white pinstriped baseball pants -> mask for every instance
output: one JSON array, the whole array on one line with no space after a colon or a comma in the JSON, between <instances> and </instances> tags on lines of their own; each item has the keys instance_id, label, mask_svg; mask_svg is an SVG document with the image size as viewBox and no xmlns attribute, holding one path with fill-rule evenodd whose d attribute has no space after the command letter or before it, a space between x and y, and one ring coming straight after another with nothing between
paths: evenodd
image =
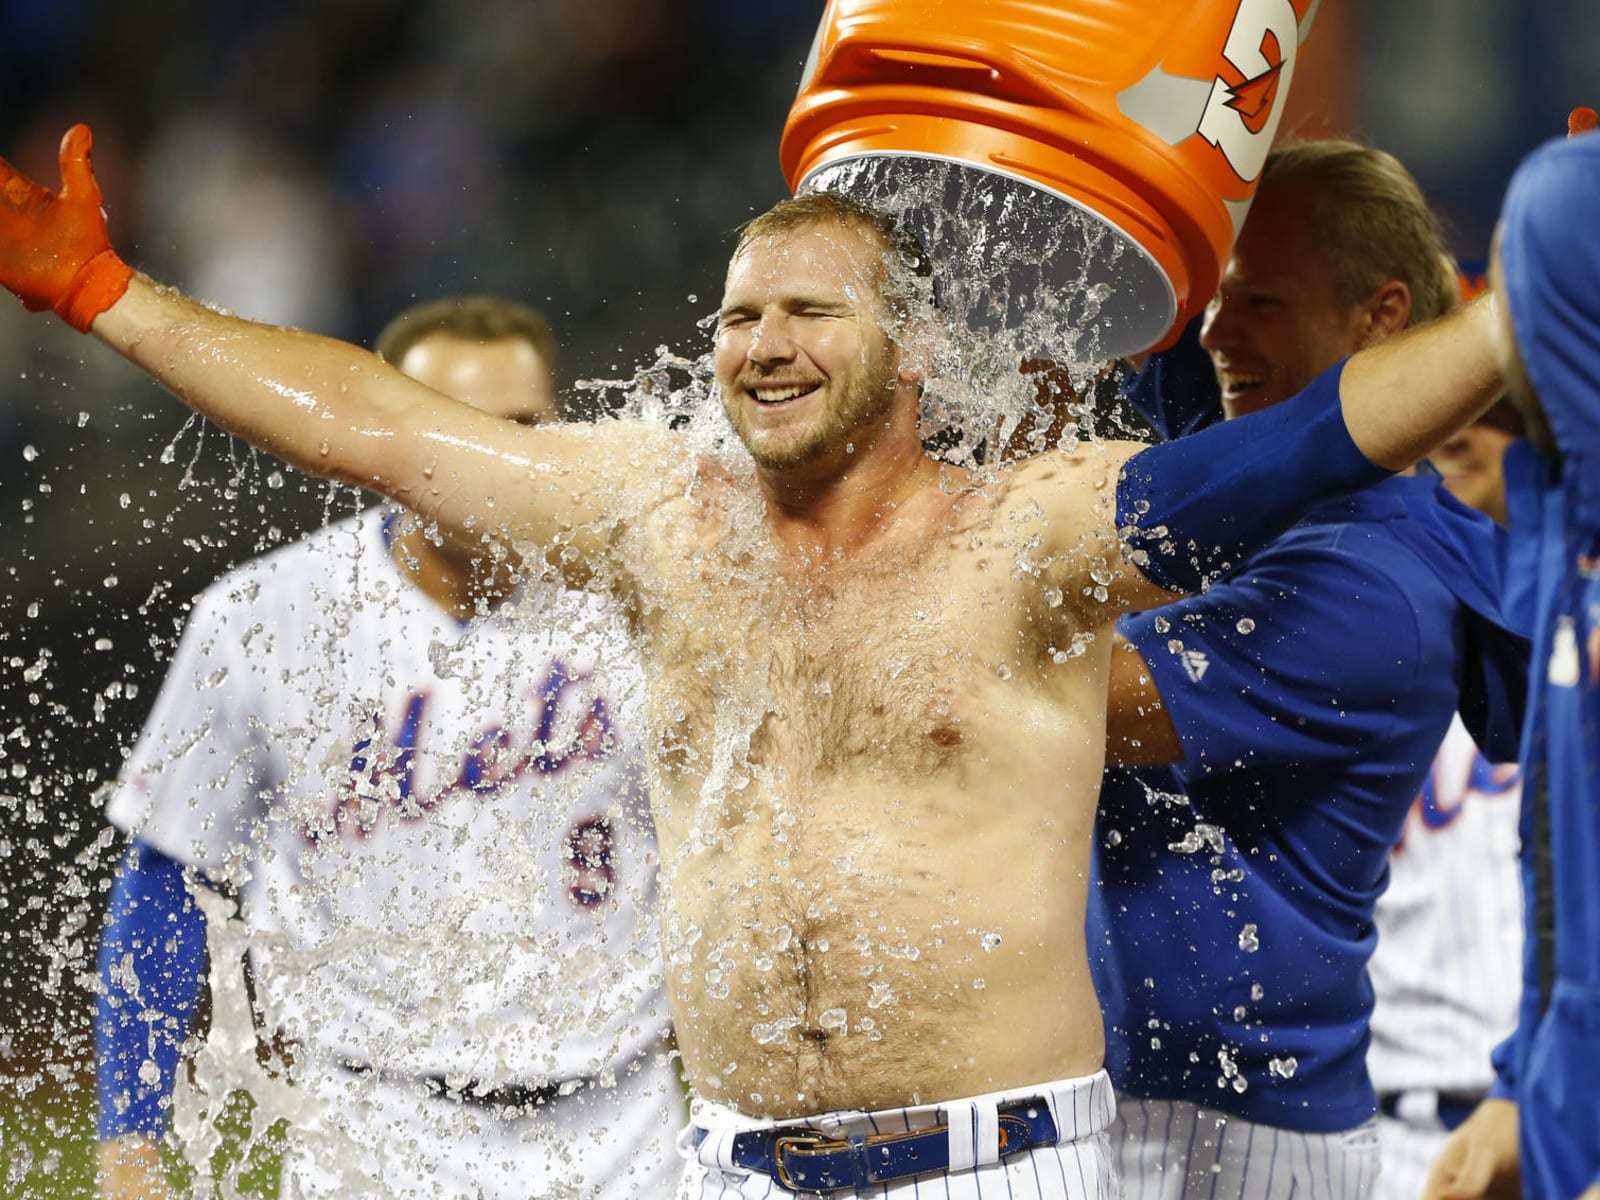
<instances>
[{"instance_id":1,"label":"white pinstriped baseball pants","mask_svg":"<svg viewBox=\"0 0 1600 1200\"><path fill-rule=\"evenodd\" d=\"M833 1200L847 1195L914 1200L1116 1200L1117 1192L1106 1130L1113 1119L1116 1097L1104 1071L1091 1076L932 1105L870 1113L831 1113L785 1122L754 1122L715 1105L697 1106L678 1146L686 1164L677 1200L782 1200L790 1195L766 1174L747 1172L729 1164L730 1137L741 1130L786 1126L818 1129L843 1138L914 1130L942 1124L949 1126L951 1162L974 1165L937 1174L925 1174L852 1192L837 1190L823 1194ZM1062 1139L1057 1145L1018 1153L998 1162L997 1107L1028 1098L1043 1098L1049 1105ZM694 1144L697 1129L705 1134L697 1149Z\"/></svg>"},{"instance_id":2,"label":"white pinstriped baseball pants","mask_svg":"<svg viewBox=\"0 0 1600 1200\"><path fill-rule=\"evenodd\" d=\"M1374 1193L1374 1200L1419 1200L1432 1163L1450 1137L1450 1132L1437 1119L1410 1121L1396 1119L1380 1114L1377 1120L1377 1132L1383 1171Z\"/></svg>"},{"instance_id":3,"label":"white pinstriped baseball pants","mask_svg":"<svg viewBox=\"0 0 1600 1200\"><path fill-rule=\"evenodd\" d=\"M1307 1133L1255 1123L1186 1102L1123 1097L1110 1133L1126 1200L1312 1200L1368 1200L1379 1172L1378 1140L1373 1120L1349 1130L1330 1134Z\"/></svg>"}]
</instances>

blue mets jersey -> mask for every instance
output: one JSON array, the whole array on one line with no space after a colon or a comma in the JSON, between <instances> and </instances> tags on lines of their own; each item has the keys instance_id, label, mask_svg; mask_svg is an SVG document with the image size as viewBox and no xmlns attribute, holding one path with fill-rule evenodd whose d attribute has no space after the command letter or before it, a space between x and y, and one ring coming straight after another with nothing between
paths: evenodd
<instances>
[{"instance_id":1,"label":"blue mets jersey","mask_svg":"<svg viewBox=\"0 0 1600 1200\"><path fill-rule=\"evenodd\" d=\"M1272 1125L1318 1133L1350 1128L1372 1116L1377 1102L1365 1068L1372 991L1364 969L1374 947L1373 906L1387 879L1389 853L1450 722L1484 614L1463 600L1453 564L1472 562L1493 576L1497 545L1491 523L1442 496L1436 479L1393 479L1354 497L1325 505L1206 594L1122 621L1121 632L1142 652L1184 747L1184 762L1168 771L1109 772L1103 795L1090 914L1091 952L1107 1022L1107 1066L1120 1089L1137 1096L1187 1100ZM1438 544L1419 551L1419 534ZM1490 611L1487 591L1473 602Z\"/></svg>"}]
</instances>

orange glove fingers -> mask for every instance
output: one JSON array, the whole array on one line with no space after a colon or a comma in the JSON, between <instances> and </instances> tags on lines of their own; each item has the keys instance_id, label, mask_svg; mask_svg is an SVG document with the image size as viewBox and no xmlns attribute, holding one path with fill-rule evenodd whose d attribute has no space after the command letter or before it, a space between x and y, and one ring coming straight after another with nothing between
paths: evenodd
<instances>
[{"instance_id":1,"label":"orange glove fingers","mask_svg":"<svg viewBox=\"0 0 1600 1200\"><path fill-rule=\"evenodd\" d=\"M1593 107L1581 106L1573 109L1568 118L1568 136L1570 137L1593 131L1600 125L1600 116Z\"/></svg>"},{"instance_id":2,"label":"orange glove fingers","mask_svg":"<svg viewBox=\"0 0 1600 1200\"><path fill-rule=\"evenodd\" d=\"M56 195L23 176L0 158L0 281L31 310L53 309L78 331L87 332L96 317L121 298L133 273L112 251L101 206L101 194L88 159L93 137L81 123L69 130L62 143L60 161L64 187Z\"/></svg>"}]
</instances>

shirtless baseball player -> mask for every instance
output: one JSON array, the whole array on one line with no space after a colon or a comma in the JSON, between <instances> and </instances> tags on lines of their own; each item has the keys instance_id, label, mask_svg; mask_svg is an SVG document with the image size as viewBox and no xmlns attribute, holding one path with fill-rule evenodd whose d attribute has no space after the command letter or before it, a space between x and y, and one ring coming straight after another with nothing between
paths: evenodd
<instances>
[{"instance_id":1,"label":"shirtless baseball player","mask_svg":"<svg viewBox=\"0 0 1600 1200\"><path fill-rule=\"evenodd\" d=\"M452 403L347 344L223 316L134 274L109 248L81 125L63 141L64 190L57 196L5 167L0 180L0 283L103 340L225 428L308 470L384 492L461 538L488 538L624 601L645 652L669 990L686 1068L702 1103L684 1140L687 1196L706 1184L740 1195L873 1187L880 1196L940 1185L952 1196L1009 1184L1014 1195L1105 1195L1113 1178L1103 1130L1113 1111L1084 936L1087 867L1103 745L1111 625L1118 612L1167 600L1274 535L1304 507L1407 465L1490 403L1500 384L1487 347L1492 300L1355 357L1282 406L1162 447L1099 442L974 474L939 464L920 445L914 323L927 318L902 240L877 217L842 198L818 194L783 203L748 225L731 258L712 354L724 412L746 453L702 453L678 433L645 422L527 429Z\"/></svg>"}]
</instances>

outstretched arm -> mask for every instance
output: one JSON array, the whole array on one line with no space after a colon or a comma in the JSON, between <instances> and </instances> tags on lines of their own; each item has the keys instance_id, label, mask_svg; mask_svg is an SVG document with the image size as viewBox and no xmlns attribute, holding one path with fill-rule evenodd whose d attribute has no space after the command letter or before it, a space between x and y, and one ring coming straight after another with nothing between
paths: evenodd
<instances>
[{"instance_id":1,"label":"outstretched arm","mask_svg":"<svg viewBox=\"0 0 1600 1200\"><path fill-rule=\"evenodd\" d=\"M1091 452L1080 448L1073 461L1046 454L1017 468L1051 530L1052 560L1066 567L1058 585L1068 597L1091 591L1115 607L1146 610L1198 589L1276 537L1305 512L1328 499L1359 490L1416 461L1487 408L1502 389L1491 341L1494 296L1490 294L1441 319L1370 348L1329 370L1290 401L1155 447L1113 442Z\"/></svg>"},{"instance_id":2,"label":"outstretched arm","mask_svg":"<svg viewBox=\"0 0 1600 1200\"><path fill-rule=\"evenodd\" d=\"M77 329L91 331L216 424L310 473L382 492L472 542L488 537L512 548L531 541L553 555L567 572L582 575L609 544L617 523L670 493L686 473L671 471L675 440L649 427L616 423L530 428L487 415L419 385L363 349L313 334L261 325L217 312L132 273L111 250L89 161L91 140L87 127L75 126L61 144L62 189L54 193L28 180L0 159L0 281L33 310L53 309Z\"/></svg>"}]
</instances>

